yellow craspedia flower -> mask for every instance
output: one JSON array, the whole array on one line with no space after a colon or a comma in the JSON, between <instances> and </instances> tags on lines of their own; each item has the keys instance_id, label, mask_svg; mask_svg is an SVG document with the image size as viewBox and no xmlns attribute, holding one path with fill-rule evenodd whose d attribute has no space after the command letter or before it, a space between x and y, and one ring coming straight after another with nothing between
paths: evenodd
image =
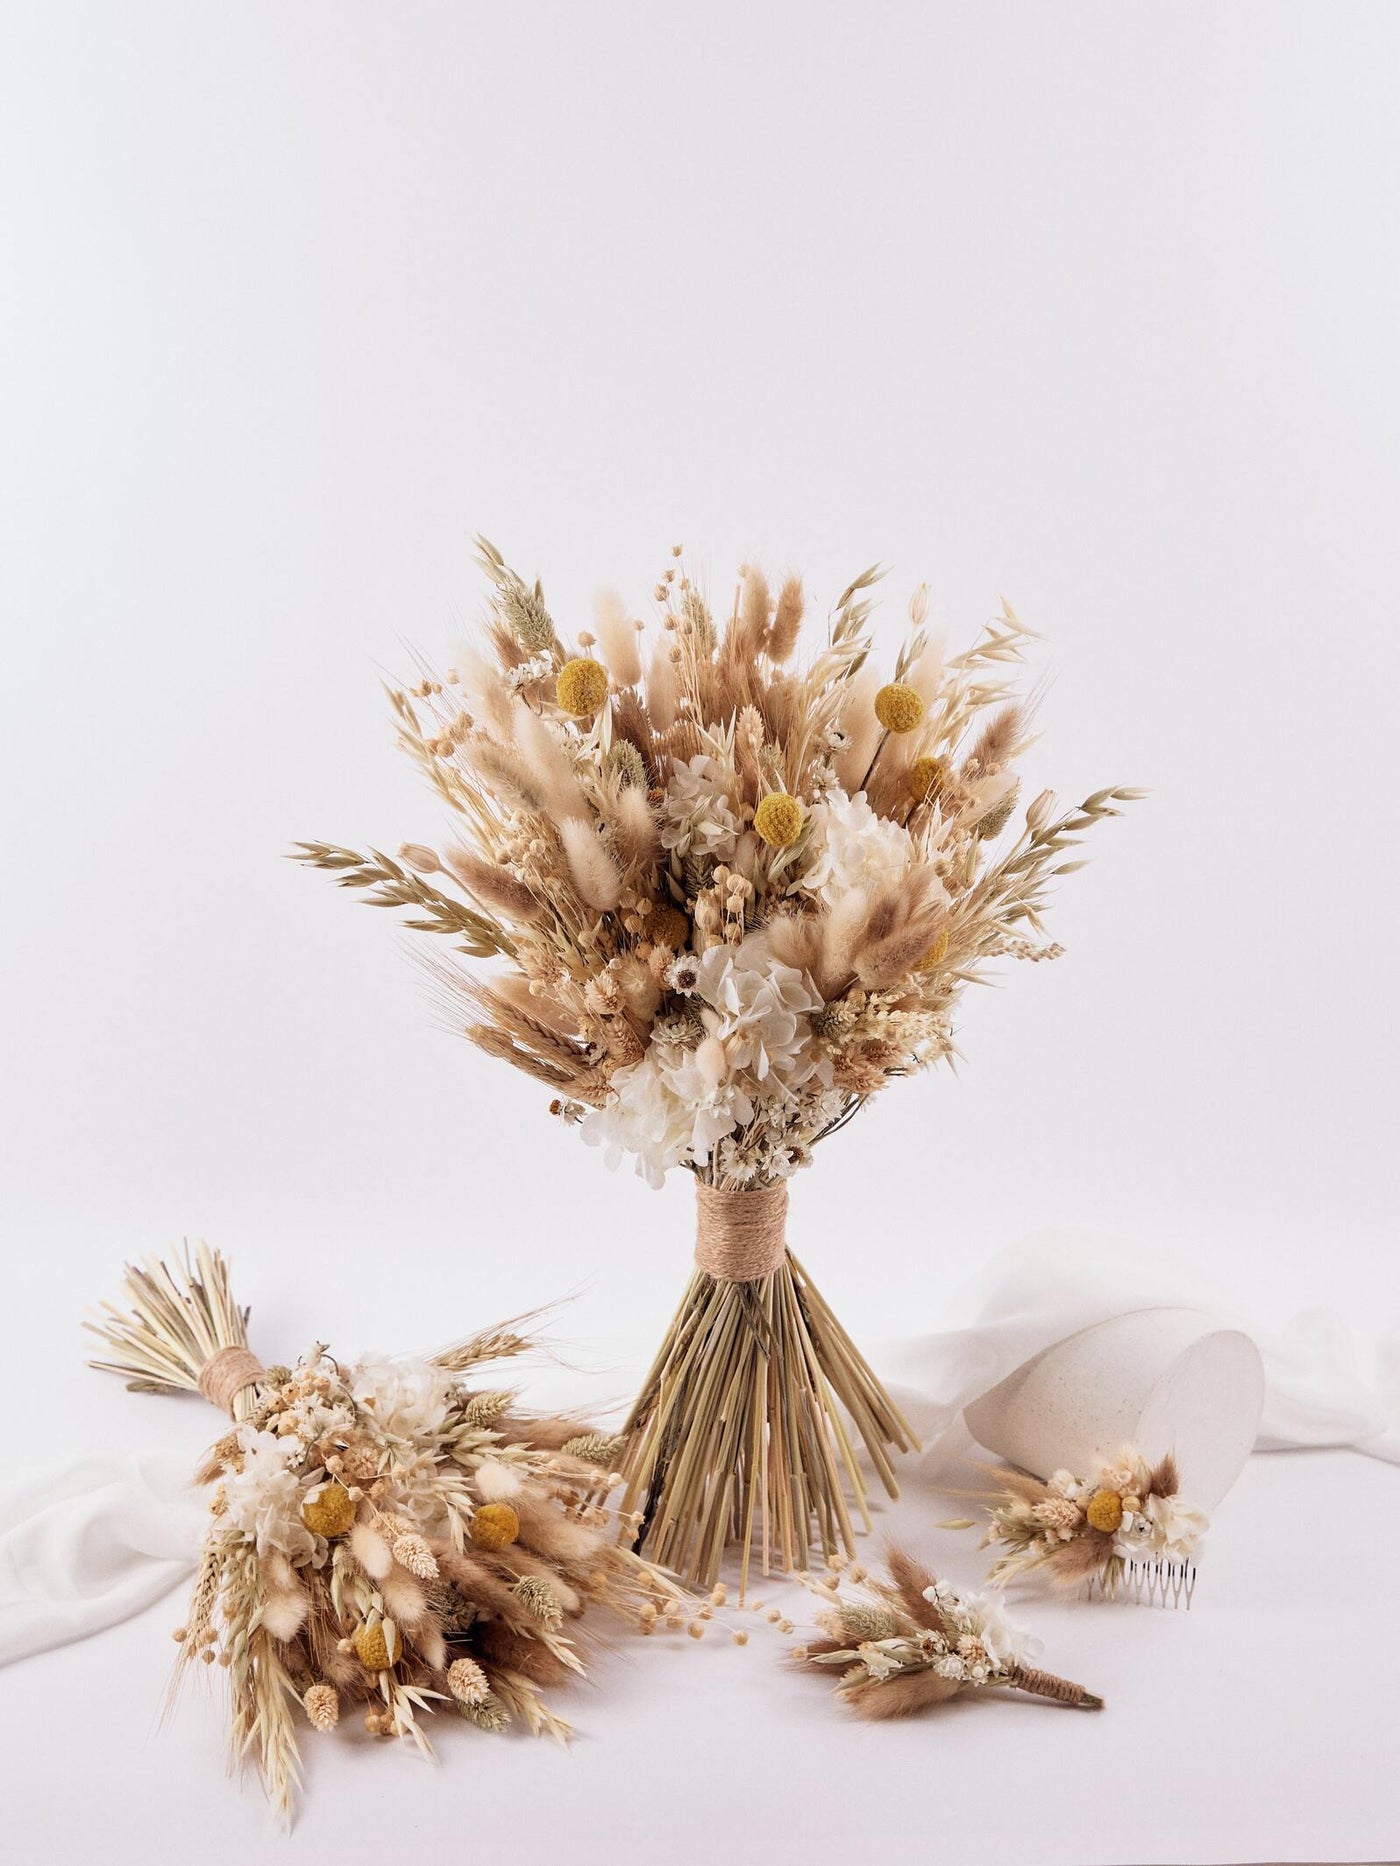
<instances>
[{"instance_id":1,"label":"yellow craspedia flower","mask_svg":"<svg viewBox=\"0 0 1400 1866\"><path fill-rule=\"evenodd\" d=\"M933 944L917 963L914 969L919 972L932 970L943 961L947 954L949 945L949 935L946 926Z\"/></svg>"},{"instance_id":2,"label":"yellow craspedia flower","mask_svg":"<svg viewBox=\"0 0 1400 1866\"><path fill-rule=\"evenodd\" d=\"M471 1520L470 1535L472 1541L477 1547L490 1551L502 1549L516 1542L520 1532L520 1521L517 1513L511 1505L502 1502L486 1503L477 1508Z\"/></svg>"},{"instance_id":3,"label":"yellow craspedia flower","mask_svg":"<svg viewBox=\"0 0 1400 1866\"><path fill-rule=\"evenodd\" d=\"M1112 1490L1102 1489L1097 1491L1088 1504L1086 1512L1087 1520L1093 1528L1107 1534L1115 1533L1121 1525L1123 1515L1123 1504L1121 1496Z\"/></svg>"},{"instance_id":4,"label":"yellow craspedia flower","mask_svg":"<svg viewBox=\"0 0 1400 1866\"><path fill-rule=\"evenodd\" d=\"M367 1669L378 1672L388 1669L396 1662L401 1650L397 1630L390 1621L374 1624L362 1624L353 1635L353 1644L357 1656Z\"/></svg>"},{"instance_id":5,"label":"yellow craspedia flower","mask_svg":"<svg viewBox=\"0 0 1400 1866\"><path fill-rule=\"evenodd\" d=\"M754 830L772 848L783 849L795 842L801 831L804 819L803 806L798 799L784 792L777 792L764 797L757 806L754 817Z\"/></svg>"},{"instance_id":6,"label":"yellow craspedia flower","mask_svg":"<svg viewBox=\"0 0 1400 1866\"><path fill-rule=\"evenodd\" d=\"M877 692L874 703L876 715L881 725L891 732L904 733L914 730L921 722L925 713L925 703L916 689L906 683L894 682L886 685Z\"/></svg>"},{"instance_id":7,"label":"yellow craspedia flower","mask_svg":"<svg viewBox=\"0 0 1400 1866\"><path fill-rule=\"evenodd\" d=\"M947 780L947 771L942 761L932 757L917 759L910 767L907 776L908 795L917 803L925 802L936 796L943 788Z\"/></svg>"},{"instance_id":8,"label":"yellow craspedia flower","mask_svg":"<svg viewBox=\"0 0 1400 1866\"><path fill-rule=\"evenodd\" d=\"M312 1533L331 1539L343 1535L355 1521L356 1508L346 1488L339 1482L333 1481L321 1487L317 1494L302 1505L301 1513L304 1524Z\"/></svg>"},{"instance_id":9,"label":"yellow craspedia flower","mask_svg":"<svg viewBox=\"0 0 1400 1866\"><path fill-rule=\"evenodd\" d=\"M581 657L570 660L558 674L556 689L558 703L566 712L582 717L595 715L607 699L610 678L602 664L590 658Z\"/></svg>"},{"instance_id":10,"label":"yellow craspedia flower","mask_svg":"<svg viewBox=\"0 0 1400 1866\"><path fill-rule=\"evenodd\" d=\"M688 918L681 910L669 904L663 903L655 907L645 923L648 936L654 944L665 946L677 951L684 947L689 937L690 925Z\"/></svg>"}]
</instances>

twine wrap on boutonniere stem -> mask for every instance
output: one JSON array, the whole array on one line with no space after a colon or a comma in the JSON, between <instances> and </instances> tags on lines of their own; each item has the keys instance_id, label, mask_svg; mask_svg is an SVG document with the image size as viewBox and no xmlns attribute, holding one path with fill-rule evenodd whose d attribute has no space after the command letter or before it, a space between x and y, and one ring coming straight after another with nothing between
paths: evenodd
<instances>
[{"instance_id":1,"label":"twine wrap on boutonniere stem","mask_svg":"<svg viewBox=\"0 0 1400 1866\"><path fill-rule=\"evenodd\" d=\"M702 1588L714 1583L727 1543L739 1544L741 1599L755 1558L761 1571L805 1569L816 1554L854 1553L855 1516L867 1532L871 1526L868 1494L854 1448L858 1436L889 1496L898 1494L890 1452L918 1448L914 1433L790 1251L786 1242L787 1184L735 1190L700 1182L697 1186L696 1267L680 1306L623 1430L624 1512L641 1510L637 1547Z\"/></svg>"}]
</instances>

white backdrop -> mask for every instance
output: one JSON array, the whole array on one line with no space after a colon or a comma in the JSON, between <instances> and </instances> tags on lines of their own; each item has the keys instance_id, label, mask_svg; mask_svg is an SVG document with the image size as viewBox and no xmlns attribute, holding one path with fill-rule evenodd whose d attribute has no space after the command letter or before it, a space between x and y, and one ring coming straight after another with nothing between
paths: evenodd
<instances>
[{"instance_id":1,"label":"white backdrop","mask_svg":"<svg viewBox=\"0 0 1400 1866\"><path fill-rule=\"evenodd\" d=\"M451 638L478 610L469 534L484 529L575 623L602 580L643 599L674 538L725 588L743 556L803 569L819 602L875 557L890 563L888 641L920 577L954 636L971 632L1004 594L1049 639L1039 774L1067 795L1118 780L1154 787L1062 894L1057 967L1016 970L965 1008L966 1070L898 1089L847 1131L796 1198L803 1249L854 1325L889 1330L891 1283L928 1294L1030 1225L1071 1221L1121 1231L1172 1266L1202 1259L1268 1317L1323 1298L1366 1318L1395 1299L1393 720L1400 139L1392 98L1400 15L1388 5L817 7L149 5L12 9L0 71L5 443L3 447L5 1215L35 1353L72 1352L74 1314L123 1256L199 1232L225 1247L295 1344L314 1328L397 1344L588 1284L566 1327L591 1344L659 1320L684 1272L689 1192L616 1181L543 1115L541 1094L438 1030L393 925L280 858L292 839L432 840L439 813L392 748L377 677ZM833 1239L853 1223L869 1238L859 1265L834 1262Z\"/></svg>"},{"instance_id":2,"label":"white backdrop","mask_svg":"<svg viewBox=\"0 0 1400 1866\"><path fill-rule=\"evenodd\" d=\"M890 651L909 588L928 577L938 619L964 638L1006 597L1048 640L1039 777L1069 796L1112 781L1153 787L1065 888L1055 929L1070 951L966 1005L964 1071L897 1088L834 1143L794 1196L799 1246L847 1322L865 1338L937 1326L943 1292L1028 1227L1069 1222L1120 1232L1173 1275L1209 1273L1259 1322L1323 1301L1370 1327L1396 1316L1394 752L1400 133L1394 102L1400 11L1386 4L831 6L152 4L9 8L0 63L0 601L4 620L3 1221L9 1252L5 1405L81 1353L76 1320L128 1256L200 1233L232 1253L273 1355L312 1336L407 1348L581 1288L559 1329L591 1364L622 1366L663 1323L688 1261L688 1186L652 1195L545 1119L542 1093L438 1030L394 926L280 857L299 836L389 847L439 830L438 810L394 752L377 678L456 636L480 602L468 541L481 528L577 627L604 580L640 601L678 539L723 592L741 559L801 569L822 607L872 558L887 561ZM59 1389L49 1423L91 1432L91 1383ZM149 1434L149 1411L112 1394L112 1436Z\"/></svg>"}]
</instances>

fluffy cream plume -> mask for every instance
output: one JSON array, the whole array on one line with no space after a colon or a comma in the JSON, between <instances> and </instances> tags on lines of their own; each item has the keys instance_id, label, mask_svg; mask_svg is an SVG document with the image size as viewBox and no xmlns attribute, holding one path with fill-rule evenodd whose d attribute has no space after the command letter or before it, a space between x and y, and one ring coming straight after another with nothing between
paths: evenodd
<instances>
[{"instance_id":1,"label":"fluffy cream plume","mask_svg":"<svg viewBox=\"0 0 1400 1866\"><path fill-rule=\"evenodd\" d=\"M491 864L458 845L446 853L445 865L468 892L485 908L517 922L527 922L540 917L540 904L527 886L499 866Z\"/></svg>"},{"instance_id":2,"label":"fluffy cream plume","mask_svg":"<svg viewBox=\"0 0 1400 1866\"><path fill-rule=\"evenodd\" d=\"M440 1671L447 1661L447 1646L443 1635L437 1626L428 1620L414 1632L413 1643L429 1667Z\"/></svg>"},{"instance_id":3,"label":"fluffy cream plume","mask_svg":"<svg viewBox=\"0 0 1400 1866\"><path fill-rule=\"evenodd\" d=\"M623 600L616 590L602 589L595 596L593 606L594 625L604 661L615 683L621 687L635 686L640 680L642 672L638 632L635 624L629 617Z\"/></svg>"},{"instance_id":4,"label":"fluffy cream plume","mask_svg":"<svg viewBox=\"0 0 1400 1866\"><path fill-rule=\"evenodd\" d=\"M848 740L846 747L836 756L835 767L838 781L849 795L854 795L862 788L882 731L874 710L874 700L881 683L878 670L868 664L848 684L846 696L838 717L838 723Z\"/></svg>"},{"instance_id":5,"label":"fluffy cream plume","mask_svg":"<svg viewBox=\"0 0 1400 1866\"><path fill-rule=\"evenodd\" d=\"M1025 746L1026 711L1018 700L1002 706L981 731L973 746L965 767L971 775L998 771Z\"/></svg>"},{"instance_id":6,"label":"fluffy cream plume","mask_svg":"<svg viewBox=\"0 0 1400 1866\"><path fill-rule=\"evenodd\" d=\"M805 600L801 578L791 574L783 582L765 647L770 659L776 663L784 663L790 658L796 648L804 612Z\"/></svg>"},{"instance_id":7,"label":"fluffy cream plume","mask_svg":"<svg viewBox=\"0 0 1400 1866\"><path fill-rule=\"evenodd\" d=\"M366 1522L357 1522L350 1531L350 1548L356 1562L372 1580L381 1580L392 1571L393 1559L388 1541Z\"/></svg>"},{"instance_id":8,"label":"fluffy cream plume","mask_svg":"<svg viewBox=\"0 0 1400 1866\"><path fill-rule=\"evenodd\" d=\"M490 1501L511 1500L520 1494L522 1481L518 1473L509 1466L493 1459L488 1459L480 1465L477 1474L477 1487L483 1499Z\"/></svg>"},{"instance_id":9,"label":"fluffy cream plume","mask_svg":"<svg viewBox=\"0 0 1400 1866\"><path fill-rule=\"evenodd\" d=\"M622 878L603 843L594 824L579 817L559 821L559 833L574 883L584 901L599 912L611 911L621 899Z\"/></svg>"},{"instance_id":10,"label":"fluffy cream plume","mask_svg":"<svg viewBox=\"0 0 1400 1866\"><path fill-rule=\"evenodd\" d=\"M931 636L904 676L905 683L915 689L928 707L932 707L938 697L944 674L945 645L942 633Z\"/></svg>"},{"instance_id":11,"label":"fluffy cream plume","mask_svg":"<svg viewBox=\"0 0 1400 1866\"><path fill-rule=\"evenodd\" d=\"M834 907L817 922L820 934L817 980L823 997L830 1001L843 991L855 975L857 950L868 923L871 903L868 896L860 889L854 889L840 898Z\"/></svg>"},{"instance_id":12,"label":"fluffy cream plume","mask_svg":"<svg viewBox=\"0 0 1400 1866\"><path fill-rule=\"evenodd\" d=\"M654 728L659 734L668 731L676 722L679 693L675 666L670 657L671 636L663 636L654 650L647 670L646 683L647 708Z\"/></svg>"},{"instance_id":13,"label":"fluffy cream plume","mask_svg":"<svg viewBox=\"0 0 1400 1866\"><path fill-rule=\"evenodd\" d=\"M427 1601L422 1587L414 1577L406 1572L394 1568L379 1584L386 1611L396 1624L412 1629L423 1620L427 1612Z\"/></svg>"},{"instance_id":14,"label":"fluffy cream plume","mask_svg":"<svg viewBox=\"0 0 1400 1866\"><path fill-rule=\"evenodd\" d=\"M560 739L544 719L522 703L517 706L515 739L537 794L545 810L559 826L586 815L586 806L574 766Z\"/></svg>"},{"instance_id":15,"label":"fluffy cream plume","mask_svg":"<svg viewBox=\"0 0 1400 1866\"><path fill-rule=\"evenodd\" d=\"M660 829L645 791L637 786L624 786L619 791L608 812L616 849L628 868L640 866L654 858L660 849Z\"/></svg>"},{"instance_id":16,"label":"fluffy cream plume","mask_svg":"<svg viewBox=\"0 0 1400 1866\"><path fill-rule=\"evenodd\" d=\"M750 566L743 580L737 609L727 632L724 658L751 665L766 644L771 600L767 580L760 569Z\"/></svg>"},{"instance_id":17,"label":"fluffy cream plume","mask_svg":"<svg viewBox=\"0 0 1400 1866\"><path fill-rule=\"evenodd\" d=\"M273 1637L282 1641L292 1640L300 1630L306 1619L310 1603L306 1594L299 1587L284 1591L270 1592L265 1596L261 1623Z\"/></svg>"},{"instance_id":18,"label":"fluffy cream plume","mask_svg":"<svg viewBox=\"0 0 1400 1866\"><path fill-rule=\"evenodd\" d=\"M856 974L867 989L886 990L898 985L911 974L937 941L943 917L940 909L932 909L915 916L901 927L863 949L856 959Z\"/></svg>"},{"instance_id":19,"label":"fluffy cream plume","mask_svg":"<svg viewBox=\"0 0 1400 1866\"><path fill-rule=\"evenodd\" d=\"M496 737L508 743L513 735L513 693L498 669L465 643L456 645L449 659L449 668L456 676L469 710L477 724L485 727Z\"/></svg>"}]
</instances>

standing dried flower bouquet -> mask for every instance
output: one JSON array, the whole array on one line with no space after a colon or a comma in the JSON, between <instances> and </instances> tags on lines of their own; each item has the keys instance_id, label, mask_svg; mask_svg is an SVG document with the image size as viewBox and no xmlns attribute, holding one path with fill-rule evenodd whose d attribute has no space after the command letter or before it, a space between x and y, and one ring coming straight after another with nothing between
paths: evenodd
<instances>
[{"instance_id":1,"label":"standing dried flower bouquet","mask_svg":"<svg viewBox=\"0 0 1400 1866\"><path fill-rule=\"evenodd\" d=\"M522 1415L513 1392L474 1385L487 1369L532 1345L511 1327L493 1329L429 1359L337 1361L318 1344L294 1367L264 1367L246 1344L247 1312L233 1303L225 1260L201 1244L192 1262L127 1269L124 1312L108 1305L92 1328L110 1356L91 1365L123 1375L138 1391L199 1391L236 1422L209 1452L197 1480L212 1487L210 1520L186 1621L177 1633L180 1674L198 1661L226 1667L232 1698L231 1742L234 1758L255 1754L271 1801L289 1818L300 1777L296 1708L316 1731L334 1729L346 1705L363 1705L369 1733L410 1739L431 1754L421 1717L435 1709L453 1710L487 1733L516 1721L535 1733L569 1734L542 1692L584 1673L576 1626L589 1602L648 1633L660 1622L678 1626L685 1603L672 1580L618 1544L616 1519L587 1499L618 1445L566 1418ZM690 1631L700 1634L713 1609L701 1605Z\"/></svg>"},{"instance_id":2,"label":"standing dried flower bouquet","mask_svg":"<svg viewBox=\"0 0 1400 1866\"><path fill-rule=\"evenodd\" d=\"M483 542L480 560L493 588L485 646L391 694L400 740L454 814L457 838L440 852L413 843L394 859L320 843L299 845L299 856L500 969L486 981L448 959L432 968L476 1044L553 1089L552 1110L614 1161L629 1153L653 1185L681 1166L699 1183L696 1272L626 1426L627 1505L643 1508L643 1540L659 1559L707 1585L729 1541L788 1569L853 1541L848 1495L870 1522L854 1441L861 1439L888 1492L896 1493L890 1454L914 1443L909 1428L785 1244L786 1180L886 1082L953 1055L953 1012L964 988L998 958L1053 958L1040 919L1052 876L1070 872L1079 835L1137 792L1104 789L1066 813L1044 792L1003 844L1019 800L1014 760L1029 741L1027 708L1010 690L1028 633L1007 608L964 653L950 657L926 627L927 589L910 603L910 634L887 681L874 669L868 627L873 569L843 592L811 660L796 661L806 602L796 577L773 595L761 572L747 568L722 625L678 560L652 591L661 627L651 648L618 598L600 599L595 628L565 646L542 596Z\"/></svg>"}]
</instances>

